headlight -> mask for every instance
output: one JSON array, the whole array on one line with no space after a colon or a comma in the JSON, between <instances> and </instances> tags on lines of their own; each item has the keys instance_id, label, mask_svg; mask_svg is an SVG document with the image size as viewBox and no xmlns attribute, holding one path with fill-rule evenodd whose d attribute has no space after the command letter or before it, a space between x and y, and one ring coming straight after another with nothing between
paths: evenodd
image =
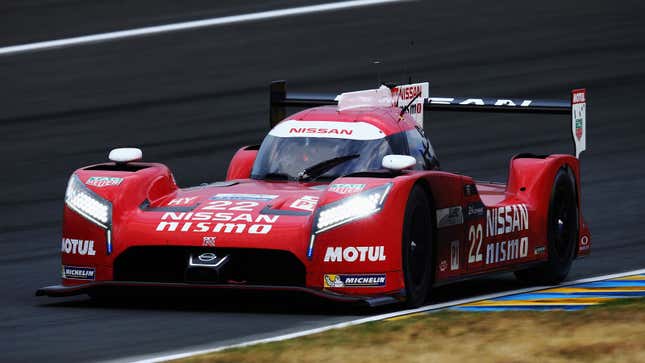
<instances>
[{"instance_id":1,"label":"headlight","mask_svg":"<svg viewBox=\"0 0 645 363\"><path fill-rule=\"evenodd\" d=\"M65 202L67 206L89 220L105 229L109 229L111 224L112 212L112 207L111 203L98 195L85 186L75 173L70 178L68 184L65 197Z\"/></svg>"},{"instance_id":2,"label":"headlight","mask_svg":"<svg viewBox=\"0 0 645 363\"><path fill-rule=\"evenodd\" d=\"M317 234L350 222L362 218L366 217L380 211L393 183L389 183L384 185L365 191L329 204L322 207L318 210L314 223L313 233Z\"/></svg>"}]
</instances>

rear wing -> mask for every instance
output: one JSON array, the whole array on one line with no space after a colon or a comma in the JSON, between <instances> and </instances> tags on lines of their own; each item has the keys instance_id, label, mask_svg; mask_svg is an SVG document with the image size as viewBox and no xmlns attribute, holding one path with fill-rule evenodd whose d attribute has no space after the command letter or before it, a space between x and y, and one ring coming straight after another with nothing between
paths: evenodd
<instances>
[{"instance_id":1,"label":"rear wing","mask_svg":"<svg viewBox=\"0 0 645 363\"><path fill-rule=\"evenodd\" d=\"M571 115L571 127L575 148L575 156L579 158L580 153L586 149L586 89L576 89L571 91L570 100L507 99L494 98L456 97L443 97L431 95L422 98L423 110L430 112L440 111L463 112L523 113L544 114L564 114ZM291 92L287 94L286 81L272 81L270 88L270 126L273 127L287 116L286 107L314 107L326 105L337 105L339 96L335 94L301 93Z\"/></svg>"}]
</instances>

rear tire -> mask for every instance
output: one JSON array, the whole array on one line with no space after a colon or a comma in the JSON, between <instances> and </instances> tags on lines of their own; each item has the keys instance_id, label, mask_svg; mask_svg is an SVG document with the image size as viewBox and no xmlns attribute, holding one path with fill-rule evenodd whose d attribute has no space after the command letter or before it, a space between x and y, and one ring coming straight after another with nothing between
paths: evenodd
<instances>
[{"instance_id":1,"label":"rear tire","mask_svg":"<svg viewBox=\"0 0 645 363\"><path fill-rule=\"evenodd\" d=\"M433 207L430 199L424 188L419 185L415 185L410 193L406 206L403 224L402 247L402 267L404 275L406 294L406 307L417 307L422 305L429 295L433 281L434 229Z\"/></svg>"},{"instance_id":2,"label":"rear tire","mask_svg":"<svg viewBox=\"0 0 645 363\"><path fill-rule=\"evenodd\" d=\"M548 249L548 261L535 267L515 272L516 277L520 280L535 284L555 284L564 280L568 274L575 256L575 249L579 234L577 197L575 185L575 179L569 168L563 167L558 172L554 180L549 209L547 227Z\"/></svg>"}]
</instances>

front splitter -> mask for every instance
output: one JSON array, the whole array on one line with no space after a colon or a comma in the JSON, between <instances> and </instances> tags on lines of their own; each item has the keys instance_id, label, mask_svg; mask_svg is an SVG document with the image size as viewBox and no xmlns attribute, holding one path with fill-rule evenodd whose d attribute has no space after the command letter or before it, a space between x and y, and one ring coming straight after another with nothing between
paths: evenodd
<instances>
[{"instance_id":1,"label":"front splitter","mask_svg":"<svg viewBox=\"0 0 645 363\"><path fill-rule=\"evenodd\" d=\"M401 301L394 296L387 295L379 296L361 296L345 295L326 290L320 290L298 286L254 285L220 284L178 283L154 282L118 281L100 281L71 286L54 285L41 288L36 291L36 296L64 297L85 294L89 293L94 290L105 288L139 288L144 289L148 288L167 289L215 290L230 291L250 291L265 292L277 291L309 294L316 297L343 303L362 303L372 307L397 303Z\"/></svg>"}]
</instances>

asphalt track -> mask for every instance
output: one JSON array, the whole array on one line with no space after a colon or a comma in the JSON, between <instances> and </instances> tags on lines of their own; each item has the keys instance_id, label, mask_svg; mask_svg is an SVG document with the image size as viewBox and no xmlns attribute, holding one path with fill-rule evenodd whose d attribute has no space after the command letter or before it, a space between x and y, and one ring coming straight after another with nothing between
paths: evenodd
<instances>
[{"instance_id":1,"label":"asphalt track","mask_svg":"<svg viewBox=\"0 0 645 363\"><path fill-rule=\"evenodd\" d=\"M121 358L218 342L230 343L350 320L359 312L295 300L256 297L238 300L165 301L94 305L82 297L59 300L33 297L36 288L58 282L60 223L63 193L69 173L78 166L104 160L110 147L130 145L143 147L145 159L164 162L172 168L181 186L223 179L229 158L239 146L259 142L267 130L267 87L272 79L288 79L293 89L330 92L374 87L378 76L385 81L430 80L433 93L445 95L552 98L567 97L569 88L588 88L588 150L582 157L584 211L593 233L593 255L574 264L572 279L645 267L645 240L642 225L645 215L643 108L645 73L645 27L642 20L645 4L638 1L608 2L550 1L530 2L425 1L403 3L198 30L62 49L0 57L0 191L0 361L89 361ZM90 2L30 0L1 2L0 46L180 21L288 7L288 1L217 1L151 1ZM509 157L518 152L571 152L568 119L556 116L538 117L439 113L426 119L426 127L444 168L487 179L505 180ZM443 301L522 286L506 275L438 289L435 301Z\"/></svg>"}]
</instances>

